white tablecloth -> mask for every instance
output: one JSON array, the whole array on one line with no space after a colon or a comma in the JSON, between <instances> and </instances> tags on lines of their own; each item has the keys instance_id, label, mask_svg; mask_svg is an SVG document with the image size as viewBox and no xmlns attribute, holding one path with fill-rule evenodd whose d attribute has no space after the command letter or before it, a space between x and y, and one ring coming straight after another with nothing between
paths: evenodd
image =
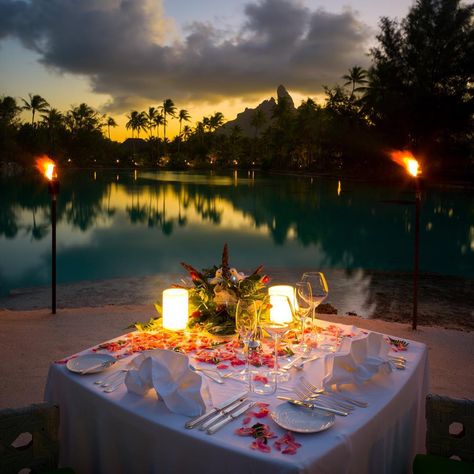
<instances>
[{"instance_id":1,"label":"white tablecloth","mask_svg":"<svg viewBox=\"0 0 474 474\"><path fill-rule=\"evenodd\" d=\"M51 364L44 399L60 405L60 463L74 468L77 474L106 473L120 474L145 473L183 473L231 474L253 473L257 474L294 473L362 474L367 473L381 474L410 472L414 453L424 451L425 424L424 417L425 397L428 391L428 369L427 350L425 345L411 341L404 356L407 360L407 370L394 370L390 375L377 375L359 388L354 387L351 394L370 403L368 408L359 408L345 418L337 416L335 425L327 431L313 434L297 434L296 439L303 444L295 456L284 455L274 449L268 454L250 449L252 438L235 436L234 430L242 425L240 420L234 421L212 436L196 429L188 430L183 427L187 417L170 413L154 393L144 397L127 392L125 386L110 394L103 393L92 381L100 379L100 374L82 376L69 372L64 365ZM223 385L209 382L214 404L245 388L239 382L229 380ZM304 373L309 379L317 382L322 380L324 363L322 359L306 365ZM283 402L276 399L276 395L288 395L288 391L279 391L275 396L255 398L275 406ZM259 421L268 423L279 436L284 433L269 417ZM291 386L302 373L298 373L286 386Z\"/></svg>"}]
</instances>

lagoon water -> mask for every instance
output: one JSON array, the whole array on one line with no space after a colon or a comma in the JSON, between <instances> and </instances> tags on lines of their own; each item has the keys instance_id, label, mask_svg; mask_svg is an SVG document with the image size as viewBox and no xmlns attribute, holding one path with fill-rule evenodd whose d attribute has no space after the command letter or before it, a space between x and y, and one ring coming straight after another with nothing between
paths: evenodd
<instances>
[{"instance_id":1,"label":"lagoon water","mask_svg":"<svg viewBox=\"0 0 474 474\"><path fill-rule=\"evenodd\" d=\"M223 243L228 242L231 265L241 269L250 270L262 263L268 268L357 269L410 272L413 264L414 207L408 203L414 196L411 185L390 186L316 177L277 176L245 171L223 173L119 171L69 171L61 177L61 189L58 200L58 283L152 275L158 273L183 271L178 262L185 261L199 268L219 264ZM37 177L0 180L0 293L4 295L13 289L49 284L51 251L49 196L45 184ZM420 271L461 277L474 278L474 193L471 189L427 188L422 193Z\"/></svg>"}]
</instances>

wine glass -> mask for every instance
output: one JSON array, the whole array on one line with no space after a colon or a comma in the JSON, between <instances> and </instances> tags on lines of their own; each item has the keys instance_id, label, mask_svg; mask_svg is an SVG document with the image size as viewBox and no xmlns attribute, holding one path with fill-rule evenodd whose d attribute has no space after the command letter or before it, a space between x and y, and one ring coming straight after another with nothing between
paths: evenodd
<instances>
[{"instance_id":1,"label":"wine glass","mask_svg":"<svg viewBox=\"0 0 474 474\"><path fill-rule=\"evenodd\" d=\"M309 283L311 288L312 296L311 300L312 302L312 318L313 326L316 318L316 308L325 300L328 295L328 285L325 277L322 272L305 272L302 276L301 280ZM331 351L335 351L335 346L329 343L327 344L319 344L318 347L322 350ZM319 343L322 340L317 339Z\"/></svg>"},{"instance_id":2,"label":"wine glass","mask_svg":"<svg viewBox=\"0 0 474 474\"><path fill-rule=\"evenodd\" d=\"M266 311L262 311L260 315L259 322L260 327L272 337L274 344L274 359L272 375L274 376L275 384L273 392L276 391L279 373L278 368L278 353L280 338L288 332L294 319L294 312L292 304L287 295L277 294L271 294L269 298L270 307Z\"/></svg>"},{"instance_id":3,"label":"wine glass","mask_svg":"<svg viewBox=\"0 0 474 474\"><path fill-rule=\"evenodd\" d=\"M258 320L255 300L251 299L239 299L236 306L235 317L236 330L244 344L246 349L246 369L244 373L245 380L248 380L249 390L252 388L250 366L250 350L258 346L257 335Z\"/></svg>"},{"instance_id":4,"label":"wine glass","mask_svg":"<svg viewBox=\"0 0 474 474\"><path fill-rule=\"evenodd\" d=\"M295 284L295 308L294 308L296 315L301 322L301 335L300 342L296 348L297 352L304 356L308 354L311 350L310 344L307 344L307 340L305 332L305 324L307 316L312 312L313 308L311 284L307 281L300 281Z\"/></svg>"}]
</instances>

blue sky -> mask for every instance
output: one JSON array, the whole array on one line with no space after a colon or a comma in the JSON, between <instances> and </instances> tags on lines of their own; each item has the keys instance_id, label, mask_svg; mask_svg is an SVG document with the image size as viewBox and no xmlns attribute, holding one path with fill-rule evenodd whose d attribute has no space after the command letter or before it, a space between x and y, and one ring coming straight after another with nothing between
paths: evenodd
<instances>
[{"instance_id":1,"label":"blue sky","mask_svg":"<svg viewBox=\"0 0 474 474\"><path fill-rule=\"evenodd\" d=\"M337 83L350 66L368 64L367 52L374 43L380 16L405 17L412 0L332 0L163 0L0 0L0 94L26 98L29 92L41 94L54 107L64 110L83 101L123 122L125 113L133 109L145 109L169 97L173 98L179 107L189 109L195 121L216 110L223 111L227 119L231 119L246 106L252 107L275 93L276 87L283 82L297 102L308 96L317 97L323 86Z\"/></svg>"}]
</instances>

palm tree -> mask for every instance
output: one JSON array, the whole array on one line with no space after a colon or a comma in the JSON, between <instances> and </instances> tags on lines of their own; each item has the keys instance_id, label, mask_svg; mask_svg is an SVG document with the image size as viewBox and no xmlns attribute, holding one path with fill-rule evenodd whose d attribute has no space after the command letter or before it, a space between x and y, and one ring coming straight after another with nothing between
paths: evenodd
<instances>
[{"instance_id":1,"label":"palm tree","mask_svg":"<svg viewBox=\"0 0 474 474\"><path fill-rule=\"evenodd\" d=\"M94 130L100 130L101 126L100 118L98 113L85 103L81 103L80 105L75 107L68 112L67 117L67 122L72 131L83 130L93 131Z\"/></svg>"},{"instance_id":2,"label":"palm tree","mask_svg":"<svg viewBox=\"0 0 474 474\"><path fill-rule=\"evenodd\" d=\"M203 117L203 118L202 122L199 122L198 125L201 124L203 129L205 130L206 128L210 133L211 129L211 122L209 117Z\"/></svg>"},{"instance_id":3,"label":"palm tree","mask_svg":"<svg viewBox=\"0 0 474 474\"><path fill-rule=\"evenodd\" d=\"M179 136L181 136L182 123L183 121L188 122L189 122L191 117L187 110L183 109L181 109L178 114L179 124Z\"/></svg>"},{"instance_id":4,"label":"palm tree","mask_svg":"<svg viewBox=\"0 0 474 474\"><path fill-rule=\"evenodd\" d=\"M65 122L65 118L61 112L54 108L48 110L48 112L41 115L41 125L47 128L51 146L54 146L55 140L58 136L59 132L64 129Z\"/></svg>"},{"instance_id":5,"label":"palm tree","mask_svg":"<svg viewBox=\"0 0 474 474\"><path fill-rule=\"evenodd\" d=\"M188 125L183 126L182 135L185 140L189 138L191 136L192 132L192 130L190 126Z\"/></svg>"},{"instance_id":6,"label":"palm tree","mask_svg":"<svg viewBox=\"0 0 474 474\"><path fill-rule=\"evenodd\" d=\"M363 84L368 83L367 76L368 72L360 66L355 66L349 69L349 73L341 77L347 81L343 85L346 86L351 85L352 88L351 93L351 97L353 97L355 92L365 90L366 88ZM360 87L356 87L358 84L362 84Z\"/></svg>"},{"instance_id":7,"label":"palm tree","mask_svg":"<svg viewBox=\"0 0 474 474\"><path fill-rule=\"evenodd\" d=\"M210 131L215 130L219 127L223 125L224 121L225 121L224 116L221 112L217 112L209 118L209 127Z\"/></svg>"},{"instance_id":8,"label":"palm tree","mask_svg":"<svg viewBox=\"0 0 474 474\"><path fill-rule=\"evenodd\" d=\"M46 100L39 95L33 95L29 92L29 101L22 98L24 105L22 108L24 110L31 110L32 114L32 119L31 123L33 126L34 122L35 112L45 112L48 110L49 104Z\"/></svg>"},{"instance_id":9,"label":"palm tree","mask_svg":"<svg viewBox=\"0 0 474 474\"><path fill-rule=\"evenodd\" d=\"M147 130L148 128L150 139L152 136L153 129L156 125L156 121L155 123L156 118L159 114L159 111L154 107L149 107L148 111L145 115L147 122Z\"/></svg>"},{"instance_id":10,"label":"palm tree","mask_svg":"<svg viewBox=\"0 0 474 474\"><path fill-rule=\"evenodd\" d=\"M164 141L166 141L166 135L167 115L174 117L175 117L176 112L176 108L172 99L165 99L161 108L164 118L163 127L164 125Z\"/></svg>"},{"instance_id":11,"label":"palm tree","mask_svg":"<svg viewBox=\"0 0 474 474\"><path fill-rule=\"evenodd\" d=\"M160 125L164 125L164 118L163 114L159 113L155 116L154 120L154 124L156 127L157 138L159 138L159 127Z\"/></svg>"},{"instance_id":12,"label":"palm tree","mask_svg":"<svg viewBox=\"0 0 474 474\"><path fill-rule=\"evenodd\" d=\"M17 119L16 117L22 108L17 105L15 98L9 96L0 97L0 125L13 125Z\"/></svg>"},{"instance_id":13,"label":"palm tree","mask_svg":"<svg viewBox=\"0 0 474 474\"><path fill-rule=\"evenodd\" d=\"M107 119L106 124L108 132L108 136L109 140L111 139L110 132L110 127L116 127L117 125L116 121L111 117L109 116Z\"/></svg>"},{"instance_id":14,"label":"palm tree","mask_svg":"<svg viewBox=\"0 0 474 474\"><path fill-rule=\"evenodd\" d=\"M187 110L183 109L181 109L178 114L179 124L179 133L178 138L179 136L178 147L178 154L180 150L181 139L182 123L184 121L189 122L190 120L190 115Z\"/></svg>"},{"instance_id":15,"label":"palm tree","mask_svg":"<svg viewBox=\"0 0 474 474\"><path fill-rule=\"evenodd\" d=\"M132 140L134 137L134 132L137 131L137 135L139 139L139 134L141 129L146 127L146 117L144 112L139 112L134 110L127 116L128 120L126 124L126 129L132 129Z\"/></svg>"}]
</instances>

